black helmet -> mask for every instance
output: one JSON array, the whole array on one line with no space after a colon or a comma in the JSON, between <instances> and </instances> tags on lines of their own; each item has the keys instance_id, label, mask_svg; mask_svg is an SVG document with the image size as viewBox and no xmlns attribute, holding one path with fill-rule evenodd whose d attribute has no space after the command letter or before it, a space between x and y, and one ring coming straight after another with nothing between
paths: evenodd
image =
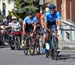
<instances>
[{"instance_id":1,"label":"black helmet","mask_svg":"<svg viewBox=\"0 0 75 65\"><path fill-rule=\"evenodd\" d=\"M52 2L49 6L49 9L55 9L56 7Z\"/></svg>"}]
</instances>

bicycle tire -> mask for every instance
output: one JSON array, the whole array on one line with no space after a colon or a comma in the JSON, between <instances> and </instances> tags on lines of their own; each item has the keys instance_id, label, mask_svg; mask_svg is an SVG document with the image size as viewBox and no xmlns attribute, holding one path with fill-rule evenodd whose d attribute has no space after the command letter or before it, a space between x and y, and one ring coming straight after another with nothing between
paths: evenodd
<instances>
[{"instance_id":1,"label":"bicycle tire","mask_svg":"<svg viewBox=\"0 0 75 65\"><path fill-rule=\"evenodd\" d=\"M31 43L31 39L29 39L29 51L30 55L34 55L34 45Z\"/></svg>"},{"instance_id":2,"label":"bicycle tire","mask_svg":"<svg viewBox=\"0 0 75 65\"><path fill-rule=\"evenodd\" d=\"M4 34L2 39L3 43L3 46L5 46L5 38Z\"/></svg>"},{"instance_id":3,"label":"bicycle tire","mask_svg":"<svg viewBox=\"0 0 75 65\"><path fill-rule=\"evenodd\" d=\"M10 42L10 46L11 50L15 50L14 43L13 39L12 41L13 38L11 38Z\"/></svg>"},{"instance_id":4,"label":"bicycle tire","mask_svg":"<svg viewBox=\"0 0 75 65\"><path fill-rule=\"evenodd\" d=\"M36 48L36 52L39 56L40 52L40 46L37 46Z\"/></svg>"},{"instance_id":5,"label":"bicycle tire","mask_svg":"<svg viewBox=\"0 0 75 65\"><path fill-rule=\"evenodd\" d=\"M58 60L58 54L56 44L57 46L56 39L54 36L53 39L54 47L52 49L52 56L51 54L52 58L53 59Z\"/></svg>"},{"instance_id":6,"label":"bicycle tire","mask_svg":"<svg viewBox=\"0 0 75 65\"><path fill-rule=\"evenodd\" d=\"M35 43L35 49L37 54L39 55L40 53L40 46L39 41L38 39Z\"/></svg>"},{"instance_id":7,"label":"bicycle tire","mask_svg":"<svg viewBox=\"0 0 75 65\"><path fill-rule=\"evenodd\" d=\"M24 54L27 55L28 55L28 49L26 48L24 48Z\"/></svg>"},{"instance_id":8,"label":"bicycle tire","mask_svg":"<svg viewBox=\"0 0 75 65\"><path fill-rule=\"evenodd\" d=\"M28 40L24 41L24 45L23 50L24 48L24 54L27 55L28 55L28 48L27 41Z\"/></svg>"},{"instance_id":9,"label":"bicycle tire","mask_svg":"<svg viewBox=\"0 0 75 65\"><path fill-rule=\"evenodd\" d=\"M11 46L11 48L10 46L11 50L15 50L15 47Z\"/></svg>"},{"instance_id":10,"label":"bicycle tire","mask_svg":"<svg viewBox=\"0 0 75 65\"><path fill-rule=\"evenodd\" d=\"M49 58L49 50L46 49L46 58Z\"/></svg>"},{"instance_id":11,"label":"bicycle tire","mask_svg":"<svg viewBox=\"0 0 75 65\"><path fill-rule=\"evenodd\" d=\"M16 47L18 51L20 48L20 37L19 36L15 37L17 38L16 41Z\"/></svg>"}]
</instances>

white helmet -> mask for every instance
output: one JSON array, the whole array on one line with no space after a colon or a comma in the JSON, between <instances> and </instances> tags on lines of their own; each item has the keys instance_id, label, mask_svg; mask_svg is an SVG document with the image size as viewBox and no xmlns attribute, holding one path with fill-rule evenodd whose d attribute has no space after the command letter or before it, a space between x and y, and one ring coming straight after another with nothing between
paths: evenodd
<instances>
[{"instance_id":1,"label":"white helmet","mask_svg":"<svg viewBox=\"0 0 75 65\"><path fill-rule=\"evenodd\" d=\"M46 9L45 7L45 11L48 12L49 10L48 6Z\"/></svg>"},{"instance_id":2,"label":"white helmet","mask_svg":"<svg viewBox=\"0 0 75 65\"><path fill-rule=\"evenodd\" d=\"M16 19L15 15L14 17L13 15L12 19Z\"/></svg>"}]
</instances>

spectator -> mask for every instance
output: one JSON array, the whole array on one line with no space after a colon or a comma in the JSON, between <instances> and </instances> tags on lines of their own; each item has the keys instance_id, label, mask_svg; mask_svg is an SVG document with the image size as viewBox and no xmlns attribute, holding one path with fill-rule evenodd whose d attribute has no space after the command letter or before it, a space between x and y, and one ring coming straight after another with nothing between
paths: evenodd
<instances>
[{"instance_id":1,"label":"spectator","mask_svg":"<svg viewBox=\"0 0 75 65\"><path fill-rule=\"evenodd\" d=\"M7 16L7 21L10 22L11 22L12 16L10 15Z\"/></svg>"}]
</instances>

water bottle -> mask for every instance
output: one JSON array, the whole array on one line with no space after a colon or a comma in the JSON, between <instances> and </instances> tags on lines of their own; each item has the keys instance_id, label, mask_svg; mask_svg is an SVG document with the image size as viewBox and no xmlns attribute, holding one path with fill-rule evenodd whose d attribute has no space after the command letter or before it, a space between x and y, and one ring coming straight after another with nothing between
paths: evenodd
<instances>
[{"instance_id":1,"label":"water bottle","mask_svg":"<svg viewBox=\"0 0 75 65\"><path fill-rule=\"evenodd\" d=\"M46 43L46 49L49 50L50 48L49 43Z\"/></svg>"}]
</instances>

